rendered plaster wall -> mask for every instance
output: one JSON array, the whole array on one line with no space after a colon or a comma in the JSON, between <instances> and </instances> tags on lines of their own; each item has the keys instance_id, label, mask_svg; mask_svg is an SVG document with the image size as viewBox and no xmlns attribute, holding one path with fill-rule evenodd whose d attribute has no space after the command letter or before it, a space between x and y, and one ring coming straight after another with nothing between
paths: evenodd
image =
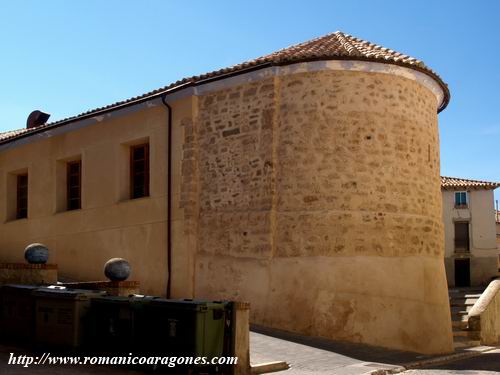
<instances>
[{"instance_id":1,"label":"rendered plaster wall","mask_svg":"<svg viewBox=\"0 0 500 375\"><path fill-rule=\"evenodd\" d=\"M471 285L475 286L488 284L494 276L498 275L498 257L500 253L496 241L496 231L493 190L477 189L468 192L468 208L455 209L454 190L442 190L443 204L443 217L445 232L445 261L448 283L451 287L455 285L455 271L454 262L456 258L470 258L470 265ZM455 227L454 225L456 221L469 223L470 250L470 254L455 254Z\"/></svg>"},{"instance_id":2,"label":"rendered plaster wall","mask_svg":"<svg viewBox=\"0 0 500 375\"><path fill-rule=\"evenodd\" d=\"M206 94L200 97L193 132L197 150L189 170L189 187L199 204L193 206L192 216L198 235L194 282L196 297L240 299L251 302L251 321L255 323L306 334L426 353L452 352L451 324L443 257L443 233L439 167L439 146L435 97L427 88L412 80L387 74L344 71L319 71L278 76Z\"/></svg>"},{"instance_id":3,"label":"rendered plaster wall","mask_svg":"<svg viewBox=\"0 0 500 375\"><path fill-rule=\"evenodd\" d=\"M481 344L486 345L500 345L500 279L496 279L491 282L478 300L471 309L468 316L469 328L480 332Z\"/></svg>"},{"instance_id":4,"label":"rendered plaster wall","mask_svg":"<svg viewBox=\"0 0 500 375\"><path fill-rule=\"evenodd\" d=\"M166 174L167 156L167 113L165 107L157 106L121 117L105 120L100 123L60 135L42 138L34 142L0 152L0 262L22 261L24 249L29 243L38 242L46 244L50 250L50 263L58 263L60 276L80 281L104 280L103 267L108 258L123 257L131 263L132 269L130 280L139 280L142 293L164 295L166 290L167 270ZM145 142L150 142L150 197L129 200L129 145ZM82 210L64 211L61 203L65 189L65 161L82 158ZM10 207L15 201L15 192L9 191L10 181L18 171L27 171L29 175L29 206L28 219L12 220ZM182 116L182 108L176 108L177 112Z\"/></svg>"}]
</instances>

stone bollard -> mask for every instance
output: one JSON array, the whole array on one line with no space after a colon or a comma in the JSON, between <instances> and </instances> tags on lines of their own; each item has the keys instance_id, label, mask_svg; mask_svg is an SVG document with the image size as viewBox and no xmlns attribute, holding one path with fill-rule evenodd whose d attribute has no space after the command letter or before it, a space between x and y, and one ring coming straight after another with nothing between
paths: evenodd
<instances>
[{"instance_id":1,"label":"stone bollard","mask_svg":"<svg viewBox=\"0 0 500 375\"><path fill-rule=\"evenodd\" d=\"M233 306L232 319L233 323L232 332L232 355L237 357L238 359L237 365L233 367L233 375L247 375L251 373L250 362L249 339L249 322L250 304L247 302L242 302L234 301Z\"/></svg>"},{"instance_id":2,"label":"stone bollard","mask_svg":"<svg viewBox=\"0 0 500 375\"><path fill-rule=\"evenodd\" d=\"M105 263L104 271L105 275L109 280L114 281L125 281L129 277L131 272L131 268L129 262L122 258L112 258Z\"/></svg>"},{"instance_id":3,"label":"stone bollard","mask_svg":"<svg viewBox=\"0 0 500 375\"><path fill-rule=\"evenodd\" d=\"M28 263L0 263L0 285L7 284L21 284L44 285L57 283L58 275L58 268L56 264L47 264L49 257L49 250L44 244L34 243L29 245L25 248L24 255L25 258Z\"/></svg>"},{"instance_id":4,"label":"stone bollard","mask_svg":"<svg viewBox=\"0 0 500 375\"><path fill-rule=\"evenodd\" d=\"M38 243L34 243L29 245L25 248L24 256L26 261L31 264L46 264L49 258L49 249L45 245Z\"/></svg>"},{"instance_id":5,"label":"stone bollard","mask_svg":"<svg viewBox=\"0 0 500 375\"><path fill-rule=\"evenodd\" d=\"M104 274L110 280L102 281L93 281L75 282L63 283L62 285L73 288L97 290L104 291L113 296L127 296L135 294L140 294L140 285L138 281L133 281L127 280L131 272L131 267L128 261L122 258L112 258L105 263L104 270Z\"/></svg>"}]
</instances>

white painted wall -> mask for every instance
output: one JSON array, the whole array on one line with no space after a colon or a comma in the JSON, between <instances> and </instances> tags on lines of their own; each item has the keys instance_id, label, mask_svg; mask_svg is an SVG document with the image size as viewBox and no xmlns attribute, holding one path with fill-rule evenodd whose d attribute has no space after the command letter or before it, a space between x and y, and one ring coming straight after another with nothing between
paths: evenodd
<instances>
[{"instance_id":1,"label":"white painted wall","mask_svg":"<svg viewBox=\"0 0 500 375\"><path fill-rule=\"evenodd\" d=\"M454 260L455 256L454 247L454 221L468 221L469 223L471 270L471 279L472 285L478 285L486 283L489 279L497 274L499 249L497 246L494 201L493 190L478 189L480 190L472 190L468 192L468 208L464 209L459 209L455 208L455 191L447 190L442 190L443 204L443 216L445 235L445 262L449 284L454 286Z\"/></svg>"}]
</instances>

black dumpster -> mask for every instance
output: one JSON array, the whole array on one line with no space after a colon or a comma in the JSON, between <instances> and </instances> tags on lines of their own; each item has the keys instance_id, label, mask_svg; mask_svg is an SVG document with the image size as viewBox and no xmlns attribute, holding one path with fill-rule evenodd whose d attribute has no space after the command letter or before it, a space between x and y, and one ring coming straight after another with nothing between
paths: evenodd
<instances>
[{"instance_id":1,"label":"black dumpster","mask_svg":"<svg viewBox=\"0 0 500 375\"><path fill-rule=\"evenodd\" d=\"M110 354L116 354L134 352L138 352L138 346L136 328L136 323L139 319L144 306L157 297L137 295L133 295L128 297L110 296L95 298L92 299L89 324L88 345L88 349L92 351L102 352L106 352Z\"/></svg>"},{"instance_id":2,"label":"black dumpster","mask_svg":"<svg viewBox=\"0 0 500 375\"><path fill-rule=\"evenodd\" d=\"M36 307L36 329L35 340L37 345L45 347L50 346L62 348L77 348L82 345L87 315L90 305L90 299L105 295L105 292L99 291L76 289L71 289L57 286L39 288L34 292Z\"/></svg>"},{"instance_id":3,"label":"black dumpster","mask_svg":"<svg viewBox=\"0 0 500 375\"><path fill-rule=\"evenodd\" d=\"M162 356L188 356L214 358L224 355L225 329L228 317L229 303L216 301L156 299L145 305L140 318L137 323L138 341L141 347L151 353Z\"/></svg>"},{"instance_id":4,"label":"black dumpster","mask_svg":"<svg viewBox=\"0 0 500 375\"><path fill-rule=\"evenodd\" d=\"M30 344L35 335L35 301L32 293L39 288L38 286L26 285L7 284L0 287L0 302L1 306L0 315L0 337L4 340L18 342L24 344Z\"/></svg>"}]
</instances>

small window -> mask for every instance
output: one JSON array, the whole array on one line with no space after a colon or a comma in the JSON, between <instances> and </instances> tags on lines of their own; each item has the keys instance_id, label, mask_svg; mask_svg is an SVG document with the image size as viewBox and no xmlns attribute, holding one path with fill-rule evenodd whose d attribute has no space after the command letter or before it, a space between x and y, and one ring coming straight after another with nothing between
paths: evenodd
<instances>
[{"instance_id":1,"label":"small window","mask_svg":"<svg viewBox=\"0 0 500 375\"><path fill-rule=\"evenodd\" d=\"M454 222L455 236L455 252L469 252L470 250L469 224L468 222Z\"/></svg>"},{"instance_id":2,"label":"small window","mask_svg":"<svg viewBox=\"0 0 500 375\"><path fill-rule=\"evenodd\" d=\"M80 160L76 161L67 163L67 181L66 179L67 187L67 210L76 210L81 208L81 161Z\"/></svg>"},{"instance_id":3,"label":"small window","mask_svg":"<svg viewBox=\"0 0 500 375\"><path fill-rule=\"evenodd\" d=\"M133 199L149 196L149 144L142 144L140 145L132 146L130 150L130 197Z\"/></svg>"},{"instance_id":4,"label":"small window","mask_svg":"<svg viewBox=\"0 0 500 375\"><path fill-rule=\"evenodd\" d=\"M17 201L16 218L19 219L27 218L28 214L28 174L17 175Z\"/></svg>"},{"instance_id":5,"label":"small window","mask_svg":"<svg viewBox=\"0 0 500 375\"><path fill-rule=\"evenodd\" d=\"M460 208L466 208L468 205L467 196L467 192L463 191L464 192L455 192L455 207Z\"/></svg>"}]
</instances>

